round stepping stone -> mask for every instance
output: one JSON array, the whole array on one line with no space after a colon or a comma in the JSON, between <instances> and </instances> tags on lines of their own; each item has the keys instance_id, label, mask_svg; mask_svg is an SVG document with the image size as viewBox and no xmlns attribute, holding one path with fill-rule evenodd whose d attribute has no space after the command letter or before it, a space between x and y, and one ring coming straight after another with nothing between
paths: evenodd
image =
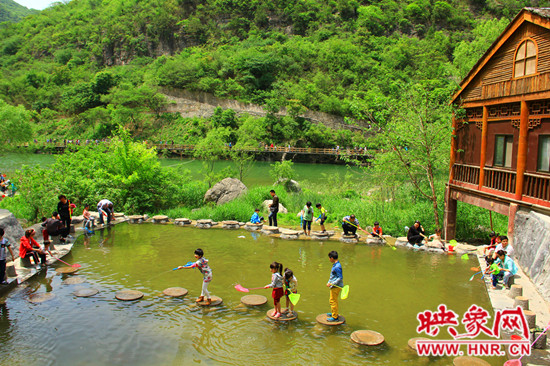
<instances>
[{"instance_id":1,"label":"round stepping stone","mask_svg":"<svg viewBox=\"0 0 550 366\"><path fill-rule=\"evenodd\" d=\"M207 229L211 228L214 224L214 222L210 219L201 219L196 221L196 225L194 225L198 228L202 228Z\"/></svg>"},{"instance_id":2,"label":"round stepping stone","mask_svg":"<svg viewBox=\"0 0 550 366\"><path fill-rule=\"evenodd\" d=\"M255 224L253 223L247 223L244 225L244 229L250 231L258 231L262 229L263 225L262 223Z\"/></svg>"},{"instance_id":3,"label":"round stepping stone","mask_svg":"<svg viewBox=\"0 0 550 366\"><path fill-rule=\"evenodd\" d=\"M280 233L281 233L280 237L281 239L294 240L299 238L300 234L304 233L303 232L294 230L284 229L280 229Z\"/></svg>"},{"instance_id":4,"label":"round stepping stone","mask_svg":"<svg viewBox=\"0 0 550 366\"><path fill-rule=\"evenodd\" d=\"M202 306L215 306L220 304L224 301L219 297L215 296L211 296L211 304L209 305L207 305L206 301L196 302L197 305Z\"/></svg>"},{"instance_id":5,"label":"round stepping stone","mask_svg":"<svg viewBox=\"0 0 550 366\"><path fill-rule=\"evenodd\" d=\"M128 217L130 223L142 223L144 219L144 216L142 215L132 215Z\"/></svg>"},{"instance_id":6,"label":"round stepping stone","mask_svg":"<svg viewBox=\"0 0 550 366\"><path fill-rule=\"evenodd\" d=\"M160 223L167 222L169 218L167 217L169 216L161 215L157 215L152 217L152 222L155 223Z\"/></svg>"},{"instance_id":7,"label":"round stepping stone","mask_svg":"<svg viewBox=\"0 0 550 366\"><path fill-rule=\"evenodd\" d=\"M136 290L121 290L116 292L115 296L118 300L125 301L130 301L137 300L143 297L145 295L141 292Z\"/></svg>"},{"instance_id":8,"label":"round stepping stone","mask_svg":"<svg viewBox=\"0 0 550 366\"><path fill-rule=\"evenodd\" d=\"M75 273L78 269L79 268L69 267L58 267L60 268L56 268L56 272L62 274L71 274Z\"/></svg>"},{"instance_id":9,"label":"round stepping stone","mask_svg":"<svg viewBox=\"0 0 550 366\"><path fill-rule=\"evenodd\" d=\"M486 361L476 357L468 356L460 356L453 359L453 365L456 366L490 366L490 364Z\"/></svg>"},{"instance_id":10,"label":"round stepping stone","mask_svg":"<svg viewBox=\"0 0 550 366\"><path fill-rule=\"evenodd\" d=\"M275 311L275 309L269 309L266 314L269 319L277 321L289 321L297 319L298 315L295 311L289 312L283 314L279 317L274 319L273 315Z\"/></svg>"},{"instance_id":11,"label":"round stepping stone","mask_svg":"<svg viewBox=\"0 0 550 366\"><path fill-rule=\"evenodd\" d=\"M170 287L172 288L168 288L163 291L163 294L172 297L180 297L184 296L188 294L188 290L184 288L178 287Z\"/></svg>"},{"instance_id":12,"label":"round stepping stone","mask_svg":"<svg viewBox=\"0 0 550 366\"><path fill-rule=\"evenodd\" d=\"M409 339L407 344L409 348L415 351L417 350L416 345L417 341L420 340L429 340L428 338L422 337L416 337Z\"/></svg>"},{"instance_id":13,"label":"round stepping stone","mask_svg":"<svg viewBox=\"0 0 550 366\"><path fill-rule=\"evenodd\" d=\"M339 325L343 324L345 322L345 318L341 315L339 315L338 321L331 322L327 321L328 316L327 315L326 313L322 314L321 314L316 317L316 321L321 324L326 325L332 326Z\"/></svg>"},{"instance_id":14,"label":"round stepping stone","mask_svg":"<svg viewBox=\"0 0 550 366\"><path fill-rule=\"evenodd\" d=\"M277 234L279 233L279 229L278 227L270 226L265 226L265 224L262 228L261 232L266 235Z\"/></svg>"},{"instance_id":15,"label":"round stepping stone","mask_svg":"<svg viewBox=\"0 0 550 366\"><path fill-rule=\"evenodd\" d=\"M241 298L241 303L248 306L259 306L263 305L267 303L267 299L265 296L259 295L246 295L242 297Z\"/></svg>"},{"instance_id":16,"label":"round stepping stone","mask_svg":"<svg viewBox=\"0 0 550 366\"><path fill-rule=\"evenodd\" d=\"M64 280L62 283L67 285L80 284L86 282L86 278L82 276L73 276Z\"/></svg>"},{"instance_id":17,"label":"round stepping stone","mask_svg":"<svg viewBox=\"0 0 550 366\"><path fill-rule=\"evenodd\" d=\"M75 291L74 294L75 296L80 297L88 297L96 295L99 291L99 290L92 288L86 288L84 289L80 289Z\"/></svg>"},{"instance_id":18,"label":"round stepping stone","mask_svg":"<svg viewBox=\"0 0 550 366\"><path fill-rule=\"evenodd\" d=\"M239 222L237 221L222 221L222 228L227 229L239 229L240 227Z\"/></svg>"},{"instance_id":19,"label":"round stepping stone","mask_svg":"<svg viewBox=\"0 0 550 366\"><path fill-rule=\"evenodd\" d=\"M28 300L32 303L41 303L52 299L55 298L55 294L53 293L36 293L30 295Z\"/></svg>"},{"instance_id":20,"label":"round stepping stone","mask_svg":"<svg viewBox=\"0 0 550 366\"><path fill-rule=\"evenodd\" d=\"M190 225L191 224L191 220L187 218L178 218L174 220L174 224L180 226Z\"/></svg>"},{"instance_id":21,"label":"round stepping stone","mask_svg":"<svg viewBox=\"0 0 550 366\"><path fill-rule=\"evenodd\" d=\"M368 330L359 330L351 333L351 340L356 343L361 345L374 346L378 345L384 342L384 336L376 331Z\"/></svg>"},{"instance_id":22,"label":"round stepping stone","mask_svg":"<svg viewBox=\"0 0 550 366\"><path fill-rule=\"evenodd\" d=\"M124 213L119 212L115 212L114 215L114 217L119 218L124 216Z\"/></svg>"}]
</instances>

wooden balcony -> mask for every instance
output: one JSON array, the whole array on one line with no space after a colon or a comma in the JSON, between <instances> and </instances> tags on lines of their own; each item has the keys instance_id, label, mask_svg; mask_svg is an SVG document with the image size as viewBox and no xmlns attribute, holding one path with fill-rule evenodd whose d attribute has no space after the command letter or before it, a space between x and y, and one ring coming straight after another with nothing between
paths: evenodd
<instances>
[{"instance_id":1,"label":"wooden balcony","mask_svg":"<svg viewBox=\"0 0 550 366\"><path fill-rule=\"evenodd\" d=\"M495 83L487 84L482 85L482 91L479 99L484 99L499 98L514 95L520 95L550 90L550 73L542 73L544 74L539 74L528 77L503 81Z\"/></svg>"},{"instance_id":2,"label":"wooden balcony","mask_svg":"<svg viewBox=\"0 0 550 366\"><path fill-rule=\"evenodd\" d=\"M541 174L525 173L524 186L524 196L540 200L550 201L550 176L542 175Z\"/></svg>"},{"instance_id":3,"label":"wooden balcony","mask_svg":"<svg viewBox=\"0 0 550 366\"><path fill-rule=\"evenodd\" d=\"M480 170L479 166L460 164L454 164L453 168L454 170L454 180L456 181L478 185L479 183L479 176Z\"/></svg>"},{"instance_id":4,"label":"wooden balcony","mask_svg":"<svg viewBox=\"0 0 550 366\"><path fill-rule=\"evenodd\" d=\"M515 171L499 169L484 167L485 175L483 186L492 189L513 194L515 193L516 183L516 175Z\"/></svg>"}]
</instances>

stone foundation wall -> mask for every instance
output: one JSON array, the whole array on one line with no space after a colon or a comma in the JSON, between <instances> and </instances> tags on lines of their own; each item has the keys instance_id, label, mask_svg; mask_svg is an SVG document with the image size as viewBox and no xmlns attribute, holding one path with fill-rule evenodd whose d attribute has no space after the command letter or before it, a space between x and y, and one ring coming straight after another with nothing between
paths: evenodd
<instances>
[{"instance_id":1,"label":"stone foundation wall","mask_svg":"<svg viewBox=\"0 0 550 366\"><path fill-rule=\"evenodd\" d=\"M545 215L530 211L518 211L515 216L513 247L515 251L513 258L516 262L530 278L537 288L539 292L546 301L550 301L550 217Z\"/></svg>"}]
</instances>

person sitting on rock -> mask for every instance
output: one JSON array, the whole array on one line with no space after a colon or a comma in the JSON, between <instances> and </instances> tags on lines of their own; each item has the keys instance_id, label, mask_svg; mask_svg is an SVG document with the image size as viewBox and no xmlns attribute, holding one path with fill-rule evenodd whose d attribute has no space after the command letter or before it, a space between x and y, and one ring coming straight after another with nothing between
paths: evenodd
<instances>
[{"instance_id":1,"label":"person sitting on rock","mask_svg":"<svg viewBox=\"0 0 550 366\"><path fill-rule=\"evenodd\" d=\"M22 259L32 257L36 266L46 266L46 254L41 248L34 238L35 233L36 233L34 229L26 229L24 236L20 240L20 247L19 254ZM40 265L38 260L40 256Z\"/></svg>"},{"instance_id":2,"label":"person sitting on rock","mask_svg":"<svg viewBox=\"0 0 550 366\"><path fill-rule=\"evenodd\" d=\"M496 254L498 258L495 262L499 267L500 272L497 274L492 273L492 289L496 289L497 284L499 279L502 278L503 280L503 284L506 288L510 288L510 280L518 271L517 265L515 263L503 250L498 250Z\"/></svg>"},{"instance_id":3,"label":"person sitting on rock","mask_svg":"<svg viewBox=\"0 0 550 366\"><path fill-rule=\"evenodd\" d=\"M484 248L484 255L488 256L492 254L495 250L496 246L501 242L499 234L492 231L489 236L490 236L490 245Z\"/></svg>"},{"instance_id":4,"label":"person sitting on rock","mask_svg":"<svg viewBox=\"0 0 550 366\"><path fill-rule=\"evenodd\" d=\"M251 218L250 222L254 224L259 224L264 221L264 217L259 216L260 209L258 208L256 208L254 213Z\"/></svg>"},{"instance_id":5,"label":"person sitting on rock","mask_svg":"<svg viewBox=\"0 0 550 366\"><path fill-rule=\"evenodd\" d=\"M345 236L350 235L357 237L357 236L356 232L358 228L361 229L359 225L359 221L358 220L353 213L352 215L346 216L342 219L342 226L344 233Z\"/></svg>"},{"instance_id":6,"label":"person sitting on rock","mask_svg":"<svg viewBox=\"0 0 550 366\"><path fill-rule=\"evenodd\" d=\"M422 245L424 240L426 240L425 232L419 221L417 221L419 220L415 221L414 225L410 227L408 232L407 237L408 242L412 245Z\"/></svg>"},{"instance_id":7,"label":"person sitting on rock","mask_svg":"<svg viewBox=\"0 0 550 366\"><path fill-rule=\"evenodd\" d=\"M380 238L381 240L383 232L381 227L380 226L378 221L375 221L373 225L374 225L370 234L372 236L376 238Z\"/></svg>"},{"instance_id":8,"label":"person sitting on rock","mask_svg":"<svg viewBox=\"0 0 550 366\"><path fill-rule=\"evenodd\" d=\"M445 250L445 246L443 242L441 237L442 231L441 229L436 229L434 234L431 235L427 238L432 241L430 241L429 246L432 247L441 249Z\"/></svg>"},{"instance_id":9,"label":"person sitting on rock","mask_svg":"<svg viewBox=\"0 0 550 366\"><path fill-rule=\"evenodd\" d=\"M512 246L508 243L508 237L506 236L500 236L500 244L497 245L495 249L495 253L493 253L493 259L496 259L498 251L501 250L505 252L508 257L513 257L514 250Z\"/></svg>"}]
</instances>

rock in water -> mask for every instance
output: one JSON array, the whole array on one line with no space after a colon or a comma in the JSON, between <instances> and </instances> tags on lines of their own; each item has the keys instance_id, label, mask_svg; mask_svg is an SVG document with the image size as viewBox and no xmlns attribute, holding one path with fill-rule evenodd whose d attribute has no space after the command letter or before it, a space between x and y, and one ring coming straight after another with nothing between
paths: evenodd
<instances>
[{"instance_id":1,"label":"rock in water","mask_svg":"<svg viewBox=\"0 0 550 366\"><path fill-rule=\"evenodd\" d=\"M4 236L10 243L16 257L19 255L19 244L20 238L24 235L24 231L20 224L14 215L9 211L4 209L0 209L0 227L4 228L5 232ZM8 255L8 258L11 259L11 256Z\"/></svg>"},{"instance_id":2,"label":"rock in water","mask_svg":"<svg viewBox=\"0 0 550 366\"><path fill-rule=\"evenodd\" d=\"M219 205L226 203L235 199L245 192L247 191L247 187L239 180L234 178L226 178L216 184L210 189L206 193L204 197L205 202L214 202Z\"/></svg>"},{"instance_id":3,"label":"rock in water","mask_svg":"<svg viewBox=\"0 0 550 366\"><path fill-rule=\"evenodd\" d=\"M296 181L292 179L279 179L273 186L282 185L284 186L286 191L289 192L293 192L298 193L302 192L302 190L300 184Z\"/></svg>"}]
</instances>

